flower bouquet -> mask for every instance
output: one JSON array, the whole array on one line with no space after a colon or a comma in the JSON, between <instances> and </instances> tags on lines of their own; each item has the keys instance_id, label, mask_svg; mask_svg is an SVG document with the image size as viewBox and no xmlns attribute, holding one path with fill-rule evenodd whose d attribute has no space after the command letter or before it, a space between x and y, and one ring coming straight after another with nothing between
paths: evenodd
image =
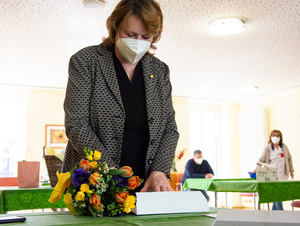
<instances>
[{"instance_id":1,"label":"flower bouquet","mask_svg":"<svg viewBox=\"0 0 300 226\"><path fill-rule=\"evenodd\" d=\"M185 152L187 149L186 147L184 150L180 151L178 155L176 155L174 159L173 159L171 171L176 172L177 172L176 161L180 160L183 156Z\"/></svg>"},{"instance_id":2,"label":"flower bouquet","mask_svg":"<svg viewBox=\"0 0 300 226\"><path fill-rule=\"evenodd\" d=\"M95 217L110 216L120 216L131 212L131 209L135 207L135 197L129 194L129 190L133 190L144 181L137 176L133 176L133 172L130 166L124 166L119 169L109 169L106 162L100 164L101 154L99 151L92 151L85 147L84 151L87 159L82 159L70 172L57 174L59 180L50 197L49 202L53 203L61 199L66 189L68 189L64 197L64 201L67 207L72 214L77 215L82 214L87 215L91 215Z\"/></svg>"}]
</instances>

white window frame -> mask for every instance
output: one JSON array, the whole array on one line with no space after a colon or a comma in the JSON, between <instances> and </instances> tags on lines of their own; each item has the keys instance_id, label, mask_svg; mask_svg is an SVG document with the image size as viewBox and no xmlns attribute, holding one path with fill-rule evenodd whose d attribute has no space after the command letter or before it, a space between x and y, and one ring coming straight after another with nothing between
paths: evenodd
<instances>
[{"instance_id":1,"label":"white window frame","mask_svg":"<svg viewBox=\"0 0 300 226\"><path fill-rule=\"evenodd\" d=\"M0 135L3 139L0 138L0 177L17 177L17 162L20 161L25 160L26 154L26 130L27 118L26 109L27 103L27 92L23 90L13 89L6 89L0 88L0 104L1 108L0 115L1 130ZM6 142L9 136L15 145L13 146ZM8 172L3 171L7 167L6 162L7 159L9 159Z\"/></svg>"}]
</instances>

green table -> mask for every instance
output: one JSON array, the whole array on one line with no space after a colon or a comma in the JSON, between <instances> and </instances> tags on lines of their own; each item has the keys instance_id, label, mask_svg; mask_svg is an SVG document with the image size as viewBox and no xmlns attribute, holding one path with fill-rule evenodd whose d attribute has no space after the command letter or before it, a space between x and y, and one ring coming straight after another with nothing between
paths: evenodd
<instances>
[{"instance_id":1,"label":"green table","mask_svg":"<svg viewBox=\"0 0 300 226\"><path fill-rule=\"evenodd\" d=\"M287 201L291 200L300 199L300 181L293 180L283 181L262 182L252 179L206 179L190 178L185 181L183 188L186 189L198 189L217 192L247 192L258 193L258 200L259 204L264 203Z\"/></svg>"},{"instance_id":2,"label":"green table","mask_svg":"<svg viewBox=\"0 0 300 226\"><path fill-rule=\"evenodd\" d=\"M22 210L33 209L56 208L66 208L62 198L60 201L51 204L48 200L53 190L53 187L48 187L30 188L7 187L0 187L0 214L6 213L8 211Z\"/></svg>"},{"instance_id":3,"label":"green table","mask_svg":"<svg viewBox=\"0 0 300 226\"><path fill-rule=\"evenodd\" d=\"M125 216L119 217L109 217L95 218L91 216L75 216L68 212L49 212L45 213L23 214L19 215L26 217L27 225L37 226L62 225L86 226L91 225L127 225L152 226L159 225L163 226L168 225L176 226L189 225L211 226L215 219L208 217L202 215L206 213L188 213L172 214L150 215L143 215L137 216L131 213ZM217 214L218 210L221 210L221 208L210 208L210 212L205 212L211 214ZM16 225L22 225L25 223L10 223L9 226ZM0 215L1 216L8 216L12 214L6 215Z\"/></svg>"}]
</instances>

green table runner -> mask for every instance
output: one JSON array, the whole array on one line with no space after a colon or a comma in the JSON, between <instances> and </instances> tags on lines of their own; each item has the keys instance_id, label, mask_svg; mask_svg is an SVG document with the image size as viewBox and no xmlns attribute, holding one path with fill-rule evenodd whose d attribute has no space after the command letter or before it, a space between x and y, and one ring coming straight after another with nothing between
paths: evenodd
<instances>
[{"instance_id":1,"label":"green table runner","mask_svg":"<svg viewBox=\"0 0 300 226\"><path fill-rule=\"evenodd\" d=\"M216 179L190 178L185 181L183 188L186 189L198 189L210 191L221 192L257 192L259 196L259 203L264 203L286 201L300 199L300 181L292 181L294 180L284 181L260 182L253 179Z\"/></svg>"},{"instance_id":2,"label":"green table runner","mask_svg":"<svg viewBox=\"0 0 300 226\"><path fill-rule=\"evenodd\" d=\"M292 180L287 180L289 181L284 181L264 182L258 182L258 186L257 190L259 197L259 202L262 203L275 202L288 201L293 200L300 199L300 181Z\"/></svg>"},{"instance_id":3,"label":"green table runner","mask_svg":"<svg viewBox=\"0 0 300 226\"><path fill-rule=\"evenodd\" d=\"M53 190L53 187L30 188L5 187L0 187L0 214L6 213L8 211L22 210L33 209L56 208L64 208L66 207L62 199L59 201L52 204L48 200Z\"/></svg>"},{"instance_id":4,"label":"green table runner","mask_svg":"<svg viewBox=\"0 0 300 226\"><path fill-rule=\"evenodd\" d=\"M133 214L129 214L125 216L119 217L108 217L96 218L89 216L75 216L68 212L49 212L47 213L22 214L22 216L26 217L26 223L29 225L35 226L64 225L78 225L82 226L93 225L137 225L141 226L170 225L175 226L190 225L211 226L215 219L208 217L202 215L206 213L186 213L172 214L150 215L145 215L137 216ZM210 208L210 212L205 212L211 214L217 214L217 211L221 208ZM9 226L16 225L22 225L25 223L10 223Z\"/></svg>"},{"instance_id":5,"label":"green table runner","mask_svg":"<svg viewBox=\"0 0 300 226\"><path fill-rule=\"evenodd\" d=\"M257 188L257 181L253 179L229 179L231 180L223 179L215 179L211 185L209 189L212 191L223 192L241 192L239 191L246 192L252 192L256 190Z\"/></svg>"}]
</instances>

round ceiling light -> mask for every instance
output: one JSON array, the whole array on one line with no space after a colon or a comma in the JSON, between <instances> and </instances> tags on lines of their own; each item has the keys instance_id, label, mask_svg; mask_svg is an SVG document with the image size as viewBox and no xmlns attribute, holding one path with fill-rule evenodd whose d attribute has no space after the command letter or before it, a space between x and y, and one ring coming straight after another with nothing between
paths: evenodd
<instances>
[{"instance_id":1,"label":"round ceiling light","mask_svg":"<svg viewBox=\"0 0 300 226\"><path fill-rule=\"evenodd\" d=\"M84 7L89 8L96 8L100 6L100 5L103 6L105 5L106 0L83 0L83 3Z\"/></svg>"},{"instance_id":2,"label":"round ceiling light","mask_svg":"<svg viewBox=\"0 0 300 226\"><path fill-rule=\"evenodd\" d=\"M212 21L208 26L208 32L212 34L223 36L236 34L241 32L245 30L246 26L244 21L238 18L222 18L224 19L220 19Z\"/></svg>"}]
</instances>

